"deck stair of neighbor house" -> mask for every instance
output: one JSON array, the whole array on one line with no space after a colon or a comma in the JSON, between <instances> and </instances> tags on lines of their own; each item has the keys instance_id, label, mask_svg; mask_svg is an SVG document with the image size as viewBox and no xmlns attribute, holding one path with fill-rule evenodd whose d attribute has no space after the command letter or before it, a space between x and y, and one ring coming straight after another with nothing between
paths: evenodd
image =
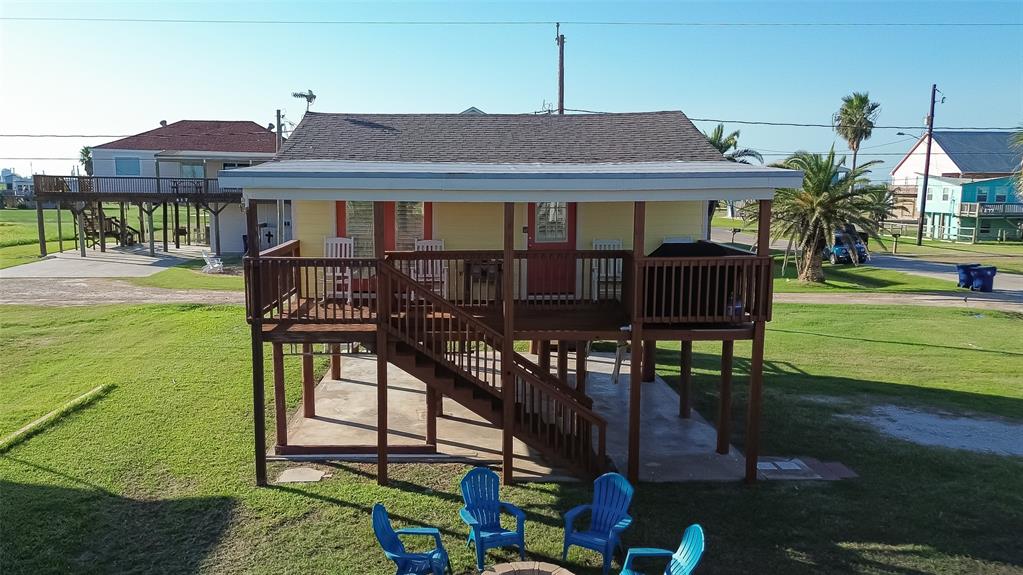
<instances>
[{"instance_id":1,"label":"deck stair of neighbor house","mask_svg":"<svg viewBox=\"0 0 1023 575\"><path fill-rule=\"evenodd\" d=\"M380 274L386 279L393 295L388 326L388 361L422 381L435 392L452 399L499 428L511 426L514 437L536 450L552 464L585 476L594 476L606 470L606 421L592 410L590 399L519 353L513 353L511 369L515 386L512 421L506 421L504 411L504 395L501 385L503 335L487 324L456 306L388 263L381 263Z\"/></svg>"},{"instance_id":2,"label":"deck stair of neighbor house","mask_svg":"<svg viewBox=\"0 0 1023 575\"><path fill-rule=\"evenodd\" d=\"M82 223L84 235L89 247L97 247L100 242L100 217L97 203L91 203L86 205L82 212ZM123 232L125 245L134 245L140 236L138 230L126 224L116 217L106 216L104 213L104 224L103 235L107 238L121 238Z\"/></svg>"}]
</instances>

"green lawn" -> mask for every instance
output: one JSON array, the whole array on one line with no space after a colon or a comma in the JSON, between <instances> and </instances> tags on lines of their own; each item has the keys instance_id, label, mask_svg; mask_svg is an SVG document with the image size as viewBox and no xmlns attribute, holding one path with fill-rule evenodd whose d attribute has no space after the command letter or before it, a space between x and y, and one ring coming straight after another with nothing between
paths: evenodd
<instances>
[{"instance_id":1,"label":"green lawn","mask_svg":"<svg viewBox=\"0 0 1023 575\"><path fill-rule=\"evenodd\" d=\"M915 238L901 237L897 249L897 256L915 257L931 261L953 264L964 263L978 263L997 266L1000 272L1023 274L1023 242L987 242L975 244L943 242L926 239L920 247L915 244ZM887 237L886 244L889 250L895 249L891 239Z\"/></svg>"},{"instance_id":2,"label":"green lawn","mask_svg":"<svg viewBox=\"0 0 1023 575\"><path fill-rule=\"evenodd\" d=\"M368 515L373 502L385 501L398 524L426 522L440 527L457 573L468 573L474 563L457 516L459 465L394 465L391 488L376 487L371 465L331 465L333 477L320 483L253 488L248 330L240 306L165 306L50 308L0 306L0 397L0 435L99 385L108 384L111 390L0 456L0 564L5 574L55 572L274 573L393 573L373 539ZM1007 334L1020 332L1022 318L994 312L977 313L944 308L778 305L768 336L763 452L842 461L861 477L836 483L763 483L751 489L737 484L640 484L632 512L638 520L625 537L628 545L675 546L683 526L698 520L708 532L707 555L699 573L1022 573L1023 553L1017 536L1023 529L1022 460L911 445L883 437L866 427L833 417L880 401L1023 420L1023 391L1018 384L1023 355ZM529 484L503 489L503 496L528 512L527 545L534 559L552 559L560 553L561 513L590 496L585 484ZM697 406L712 418L717 346L701 343L695 346ZM736 423L741 423L749 345L737 345ZM596 554L573 550L568 567L580 574L598 573ZM660 373L673 381L677 376L677 345L659 349ZM288 357L289 403L298 401L297 361ZM487 557L513 557L505 551Z\"/></svg>"},{"instance_id":3,"label":"green lawn","mask_svg":"<svg viewBox=\"0 0 1023 575\"><path fill-rule=\"evenodd\" d=\"M790 261L783 277L779 260L775 263L774 276L774 293L790 293L795 292L812 293L871 292L915 292L954 291L956 287L955 282L878 268L868 265L823 264L826 281L822 284L798 282L794 264Z\"/></svg>"},{"instance_id":4,"label":"green lawn","mask_svg":"<svg viewBox=\"0 0 1023 575\"><path fill-rule=\"evenodd\" d=\"M205 274L200 271L204 264L204 260L190 260L178 266L170 268L147 277L133 278L125 278L125 281L141 286L174 289L197 289L239 291L244 291L244 278L241 272L241 256L224 256L225 274Z\"/></svg>"}]
</instances>

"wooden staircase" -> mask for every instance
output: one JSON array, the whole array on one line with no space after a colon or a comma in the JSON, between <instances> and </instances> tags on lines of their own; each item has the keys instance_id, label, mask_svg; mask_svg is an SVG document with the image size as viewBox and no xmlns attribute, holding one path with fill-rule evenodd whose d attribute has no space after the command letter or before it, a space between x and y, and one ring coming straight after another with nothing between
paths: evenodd
<instances>
[{"instance_id":1,"label":"wooden staircase","mask_svg":"<svg viewBox=\"0 0 1023 575\"><path fill-rule=\"evenodd\" d=\"M503 335L386 262L382 262L379 269L392 293L388 330L388 360L443 395L456 401L498 428L510 426L515 437L539 452L551 463L585 476L594 476L606 470L606 421L592 410L590 399L517 352L510 358L502 358ZM514 383L513 421L505 421L501 371L507 359L511 361L510 369Z\"/></svg>"},{"instance_id":2,"label":"wooden staircase","mask_svg":"<svg viewBox=\"0 0 1023 575\"><path fill-rule=\"evenodd\" d=\"M127 225L118 218L103 215L103 235L107 238L123 238L124 245L134 245L140 236L138 230ZM89 247L97 247L100 242L100 218L98 206L94 204L88 204L82 211L83 232Z\"/></svg>"}]
</instances>

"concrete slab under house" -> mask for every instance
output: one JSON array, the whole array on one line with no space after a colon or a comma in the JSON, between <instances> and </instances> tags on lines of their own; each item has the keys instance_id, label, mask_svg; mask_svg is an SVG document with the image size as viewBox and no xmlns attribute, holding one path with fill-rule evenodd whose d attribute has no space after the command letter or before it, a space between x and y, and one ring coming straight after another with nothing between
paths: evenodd
<instances>
[{"instance_id":1,"label":"concrete slab under house","mask_svg":"<svg viewBox=\"0 0 1023 575\"><path fill-rule=\"evenodd\" d=\"M774 190L801 185L801 172L727 162L681 112L582 115L328 114L309 112L271 162L219 173L219 186L241 190L250 238L260 230L259 207L291 204L292 240L264 250L251 243L245 261L248 320L251 326L256 480L266 484L266 455L361 454L376 459L378 482L387 483L387 461L405 456L437 454L457 442L460 434L441 413L488 424L494 436L465 448L494 457L507 483L535 452L548 468L587 478L616 467L636 482L674 473L663 464L697 450L723 471L750 482L757 478L765 325L771 318L771 264L768 235ZM375 354L374 401L323 403L318 394L351 394L353 387L318 386L312 355L324 345L332 358L330 381L342 379L340 345L356 342ZM691 406L692 341L721 341L720 411L712 434L703 433ZM759 201L758 247L748 252L709 242L709 202L722 199ZM729 443L733 347L736 340L752 340L750 387L741 468ZM681 341L681 385L677 396L654 377L656 341ZM303 356L303 405L290 424L284 397L284 355L294 344ZM610 370L628 370L619 387L601 385L587 373L607 366L586 353L594 340L621 343ZM270 347L274 396L275 445L266 449L263 355ZM696 430L667 443L643 434L645 424ZM339 418L345 430L328 439L322 418ZM411 402L418 403L424 424L405 419ZM531 341L535 356L514 351L515 341ZM670 399L673 415L667 420L663 408ZM414 387L396 369L421 382Z\"/></svg>"}]
</instances>

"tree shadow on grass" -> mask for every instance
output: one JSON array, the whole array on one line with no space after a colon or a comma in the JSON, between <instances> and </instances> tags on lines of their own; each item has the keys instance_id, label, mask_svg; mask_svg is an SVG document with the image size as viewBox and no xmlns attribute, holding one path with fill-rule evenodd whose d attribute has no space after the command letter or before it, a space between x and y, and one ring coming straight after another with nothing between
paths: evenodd
<instances>
[{"instance_id":1,"label":"tree shadow on grass","mask_svg":"<svg viewBox=\"0 0 1023 575\"><path fill-rule=\"evenodd\" d=\"M232 518L236 501L229 497L190 497L175 499L137 499L121 496L96 487L78 487L32 484L0 480L0 565L4 574L35 573L199 573L207 555L216 547Z\"/></svg>"}]
</instances>

